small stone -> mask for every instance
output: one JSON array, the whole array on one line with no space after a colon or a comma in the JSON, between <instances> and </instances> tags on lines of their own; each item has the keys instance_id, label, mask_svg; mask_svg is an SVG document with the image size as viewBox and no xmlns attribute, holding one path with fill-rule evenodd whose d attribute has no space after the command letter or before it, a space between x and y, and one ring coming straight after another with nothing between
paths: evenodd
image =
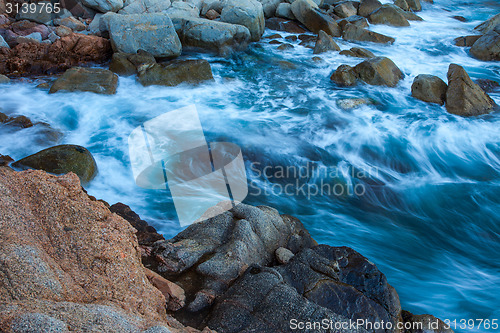
<instances>
[{"instance_id":1,"label":"small stone","mask_svg":"<svg viewBox=\"0 0 500 333\"><path fill-rule=\"evenodd\" d=\"M330 79L338 85L341 86L352 86L356 85L357 77L357 75L353 67L352 67L348 65L340 65L332 75L331 75Z\"/></svg>"},{"instance_id":2,"label":"small stone","mask_svg":"<svg viewBox=\"0 0 500 333\"><path fill-rule=\"evenodd\" d=\"M447 85L443 80L438 77L433 75L423 74L416 76L411 87L412 96L416 98L425 102L438 104L443 105L445 101L446 97Z\"/></svg>"},{"instance_id":3,"label":"small stone","mask_svg":"<svg viewBox=\"0 0 500 333\"><path fill-rule=\"evenodd\" d=\"M281 51L284 51L293 49L294 47L293 45L286 43L284 43L277 48L277 49Z\"/></svg>"},{"instance_id":4,"label":"small stone","mask_svg":"<svg viewBox=\"0 0 500 333\"><path fill-rule=\"evenodd\" d=\"M219 16L220 18L220 13L219 13L213 9L209 9L211 10L207 11L206 15L205 15L207 19L212 20L214 20L218 18Z\"/></svg>"},{"instance_id":5,"label":"small stone","mask_svg":"<svg viewBox=\"0 0 500 333\"><path fill-rule=\"evenodd\" d=\"M287 264L294 256L294 254L288 249L281 247L277 249L276 248L275 254L277 261L281 264Z\"/></svg>"},{"instance_id":6,"label":"small stone","mask_svg":"<svg viewBox=\"0 0 500 333\"><path fill-rule=\"evenodd\" d=\"M345 99L341 99L336 102L338 106L344 110L351 110L361 106L364 105L374 104L374 103L371 99L365 98L349 98Z\"/></svg>"},{"instance_id":7,"label":"small stone","mask_svg":"<svg viewBox=\"0 0 500 333\"><path fill-rule=\"evenodd\" d=\"M65 26L58 26L55 31L56 35L60 37L64 37L69 35L73 33L73 31L69 28Z\"/></svg>"},{"instance_id":8,"label":"small stone","mask_svg":"<svg viewBox=\"0 0 500 333\"><path fill-rule=\"evenodd\" d=\"M329 51L340 51L340 47L336 44L332 37L325 33L324 31L320 30L318 36L315 46L314 50L314 54L318 54L323 53Z\"/></svg>"}]
</instances>

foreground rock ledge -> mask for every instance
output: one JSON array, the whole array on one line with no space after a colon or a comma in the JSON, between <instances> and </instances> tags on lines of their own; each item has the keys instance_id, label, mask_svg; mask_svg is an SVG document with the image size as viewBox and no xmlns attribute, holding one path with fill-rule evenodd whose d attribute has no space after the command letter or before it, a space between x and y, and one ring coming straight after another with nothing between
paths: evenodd
<instances>
[{"instance_id":1,"label":"foreground rock ledge","mask_svg":"<svg viewBox=\"0 0 500 333\"><path fill-rule=\"evenodd\" d=\"M374 322L390 322L395 329L384 330L347 329L313 330L319 332L399 332L395 328L397 323L439 322L439 330L430 329L425 332L452 332L430 315L415 316L401 309L398 295L375 265L351 248L317 245L299 220L287 215L280 215L275 209L264 206L255 207L242 204L214 218L192 225L171 240L163 240L154 236L139 217L120 205L114 209L149 233L144 245L152 239L160 239L147 248L143 245L143 260L154 261L150 266L156 273L146 270L139 260L141 256L134 229L124 219L110 212L105 204L90 197L83 191L76 175L71 173L57 177L41 171L16 172L4 166L0 170L0 261L2 265L0 282L0 332L128 332L132 333L175 332L199 332L192 328L184 326L166 312L183 322L201 328L208 326L220 332L291 332L291 320L315 321L325 319L340 323L361 318Z\"/></svg>"}]
</instances>

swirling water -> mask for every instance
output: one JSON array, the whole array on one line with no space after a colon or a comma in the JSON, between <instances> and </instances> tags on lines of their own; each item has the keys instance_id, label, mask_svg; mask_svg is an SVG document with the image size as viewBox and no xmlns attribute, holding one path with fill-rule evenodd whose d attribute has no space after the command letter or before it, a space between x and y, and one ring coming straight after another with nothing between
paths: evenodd
<instances>
[{"instance_id":1,"label":"swirling water","mask_svg":"<svg viewBox=\"0 0 500 333\"><path fill-rule=\"evenodd\" d=\"M132 78L120 78L117 95L101 96L88 93L70 93L50 95L31 84L22 82L0 86L0 104L6 113L26 115L35 121L47 122L64 134L60 142L84 145L95 155L99 169L98 177L86 188L90 194L112 203L119 201L126 203L170 238L180 231L169 192L140 189L135 185L129 165L127 139L131 131L145 121L163 113L191 104L196 104L208 141L232 141L241 147L245 157L250 184L250 194L246 201L251 204L265 204L300 218L318 242L352 247L376 263L399 293L403 308L416 313L430 313L444 319L500 319L500 130L500 113L473 118L464 118L448 114L443 107L421 102L410 97L410 87L414 77L421 73L433 74L445 79L449 63L456 63L464 66L473 79L486 78L500 81L500 65L495 62L482 62L469 57L467 49L453 46L454 37L471 34L473 27L500 11L497 1L466 1L436 0L434 5L424 3L423 22L411 22L411 27L370 26L372 30L397 37L393 46L360 44L377 54L390 57L404 72L406 78L395 88L360 85L354 88L340 88L329 82L330 73L340 64L358 64L362 59L345 57L335 53L321 54L322 61L312 61L312 51L293 42L295 49L281 52L267 40L251 46L248 52L226 59L205 55L192 55L210 60L216 81L196 87L142 87ZM291 180L267 180L258 175L266 165L278 170L280 166L305 167L309 162L343 171L337 180L352 189L355 184L363 186L363 195L321 196L287 195L269 191L274 184ZM0 151L17 159L52 145L42 138L40 126L13 132L3 125L0 129ZM376 103L345 111L336 104L339 98L369 98ZM357 45L340 40L339 45L344 49ZM500 105L500 94L497 90L490 96ZM462 22L452 19L454 15L463 15L468 21ZM483 327L456 331L487 331ZM301 181L317 183L319 179L308 179Z\"/></svg>"}]
</instances>

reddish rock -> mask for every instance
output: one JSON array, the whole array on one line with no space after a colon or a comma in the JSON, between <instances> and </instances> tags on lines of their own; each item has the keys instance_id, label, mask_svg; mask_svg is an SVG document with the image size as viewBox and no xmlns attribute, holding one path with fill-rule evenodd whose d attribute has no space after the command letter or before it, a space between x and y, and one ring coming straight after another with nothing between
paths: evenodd
<instances>
[{"instance_id":1,"label":"reddish rock","mask_svg":"<svg viewBox=\"0 0 500 333\"><path fill-rule=\"evenodd\" d=\"M12 31L16 34L20 36L26 36L36 32L38 32L42 35L42 39L46 39L50 33L50 31L48 27L42 24L37 24L37 23L25 20L24 20L13 23L11 26Z\"/></svg>"},{"instance_id":2,"label":"reddish rock","mask_svg":"<svg viewBox=\"0 0 500 333\"><path fill-rule=\"evenodd\" d=\"M181 287L174 283L166 279L160 275L146 268L145 269L145 273L148 279L154 287L155 286L158 290L160 290L165 297L167 301L167 309L171 311L176 311L185 306L185 292Z\"/></svg>"},{"instance_id":3,"label":"reddish rock","mask_svg":"<svg viewBox=\"0 0 500 333\"><path fill-rule=\"evenodd\" d=\"M43 74L52 74L65 71L69 68L90 62L102 63L110 59L112 53L110 44L108 40L100 37L74 33L57 40L52 44L20 44L10 50L5 48L0 49L0 74L17 74L21 75L26 74L32 75Z\"/></svg>"}]
</instances>

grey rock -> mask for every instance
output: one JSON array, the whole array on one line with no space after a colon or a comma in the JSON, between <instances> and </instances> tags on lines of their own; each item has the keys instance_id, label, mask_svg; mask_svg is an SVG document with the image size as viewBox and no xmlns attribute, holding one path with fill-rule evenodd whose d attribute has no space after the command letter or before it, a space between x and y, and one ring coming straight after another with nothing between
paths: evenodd
<instances>
[{"instance_id":1,"label":"grey rock","mask_svg":"<svg viewBox=\"0 0 500 333\"><path fill-rule=\"evenodd\" d=\"M291 9L293 13L299 22L300 22L305 26L312 32L317 33L321 30L332 36L337 37L341 36L341 30L337 22L326 13L320 9L314 1L310 0L297 0L292 3Z\"/></svg>"},{"instance_id":2,"label":"grey rock","mask_svg":"<svg viewBox=\"0 0 500 333\"><path fill-rule=\"evenodd\" d=\"M332 74L330 78L335 83L340 86L352 86L356 85L357 81L357 74L354 69L354 68L348 65L340 65Z\"/></svg>"},{"instance_id":3,"label":"grey rock","mask_svg":"<svg viewBox=\"0 0 500 333\"><path fill-rule=\"evenodd\" d=\"M294 14L293 13L291 8L291 4L287 3L280 3L277 8L276 11L275 16L287 19L294 20L296 19Z\"/></svg>"},{"instance_id":4,"label":"grey rock","mask_svg":"<svg viewBox=\"0 0 500 333\"><path fill-rule=\"evenodd\" d=\"M263 8L264 14L266 18L270 18L274 16L277 8L278 6L282 1L280 0L257 0L262 4Z\"/></svg>"},{"instance_id":5,"label":"grey rock","mask_svg":"<svg viewBox=\"0 0 500 333\"><path fill-rule=\"evenodd\" d=\"M361 63L355 66L355 70L359 78L366 83L373 85L382 85L391 87L395 87L404 76L400 69L395 65L393 61L386 57L376 57L364 61Z\"/></svg>"},{"instance_id":6,"label":"grey rock","mask_svg":"<svg viewBox=\"0 0 500 333\"><path fill-rule=\"evenodd\" d=\"M10 47L1 35L0 36L0 48L9 48L10 50Z\"/></svg>"},{"instance_id":7,"label":"grey rock","mask_svg":"<svg viewBox=\"0 0 500 333\"><path fill-rule=\"evenodd\" d=\"M71 16L66 18L54 20L54 24L57 25L62 25L67 27L74 31L79 31L86 30L86 25L75 18Z\"/></svg>"},{"instance_id":8,"label":"grey rock","mask_svg":"<svg viewBox=\"0 0 500 333\"><path fill-rule=\"evenodd\" d=\"M172 333L172 331L168 328L164 326L153 326L144 331L143 333Z\"/></svg>"},{"instance_id":9,"label":"grey rock","mask_svg":"<svg viewBox=\"0 0 500 333\"><path fill-rule=\"evenodd\" d=\"M201 14L202 16L206 16L207 12L211 10L214 10L219 13L222 11L223 5L223 1L221 0L204 0L202 6L200 15Z\"/></svg>"},{"instance_id":10,"label":"grey rock","mask_svg":"<svg viewBox=\"0 0 500 333\"><path fill-rule=\"evenodd\" d=\"M373 12L378 9L382 6L381 2L377 0L362 0L358 9L358 15L365 17L367 17Z\"/></svg>"},{"instance_id":11,"label":"grey rock","mask_svg":"<svg viewBox=\"0 0 500 333\"><path fill-rule=\"evenodd\" d=\"M99 13L97 13L94 17L91 22L88 26L88 29L90 33L96 35L101 36L100 21L103 14Z\"/></svg>"},{"instance_id":12,"label":"grey rock","mask_svg":"<svg viewBox=\"0 0 500 333\"><path fill-rule=\"evenodd\" d=\"M139 69L139 81L142 85L147 86L153 85L174 86L184 83L193 84L198 84L207 81L213 81L213 77L210 65L206 60L186 60L182 61L174 61L165 65L157 64L151 66L142 71Z\"/></svg>"},{"instance_id":13,"label":"grey rock","mask_svg":"<svg viewBox=\"0 0 500 333\"><path fill-rule=\"evenodd\" d=\"M166 12L171 18L176 17L195 17L195 18L199 17L200 11L200 9L195 5L194 4L182 1L174 1L171 5L166 11Z\"/></svg>"},{"instance_id":14,"label":"grey rock","mask_svg":"<svg viewBox=\"0 0 500 333\"><path fill-rule=\"evenodd\" d=\"M422 315L415 315L407 311L402 310L402 321L405 323L409 323L408 327L414 327L414 329L411 328L405 331L405 333L420 333L423 331L416 327L423 327L425 333L453 333L453 330L441 320L431 315L426 314ZM433 328L437 322L437 328Z\"/></svg>"},{"instance_id":15,"label":"grey rock","mask_svg":"<svg viewBox=\"0 0 500 333\"><path fill-rule=\"evenodd\" d=\"M25 313L13 319L10 325L10 329L12 333L37 333L41 332L46 333L64 333L69 332L68 327L64 322L55 318L39 313Z\"/></svg>"},{"instance_id":16,"label":"grey rock","mask_svg":"<svg viewBox=\"0 0 500 333\"><path fill-rule=\"evenodd\" d=\"M347 18L342 19L338 21L339 25L341 28L343 30L347 24L353 24L361 28L366 28L369 26L368 22L366 18L358 15L354 15Z\"/></svg>"},{"instance_id":17,"label":"grey rock","mask_svg":"<svg viewBox=\"0 0 500 333\"><path fill-rule=\"evenodd\" d=\"M293 252L292 252L288 249L281 247L275 251L275 256L277 260L280 264L287 264L294 256Z\"/></svg>"},{"instance_id":18,"label":"grey rock","mask_svg":"<svg viewBox=\"0 0 500 333\"><path fill-rule=\"evenodd\" d=\"M442 105L444 104L446 98L447 84L443 80L438 77L433 75L423 74L416 76L411 87L412 96L420 100L430 103L434 103Z\"/></svg>"},{"instance_id":19,"label":"grey rock","mask_svg":"<svg viewBox=\"0 0 500 333\"><path fill-rule=\"evenodd\" d=\"M114 53L112 57L112 59L110 63L109 70L121 76L126 76L135 75L137 72L136 66L129 61L128 58L131 54L121 53Z\"/></svg>"},{"instance_id":20,"label":"grey rock","mask_svg":"<svg viewBox=\"0 0 500 333\"><path fill-rule=\"evenodd\" d=\"M344 110L351 110L359 107L363 105L366 105L375 104L373 100L366 98L348 98L344 99L341 99L336 102L337 106Z\"/></svg>"},{"instance_id":21,"label":"grey rock","mask_svg":"<svg viewBox=\"0 0 500 333\"><path fill-rule=\"evenodd\" d=\"M324 31L320 30L318 36L314 49L314 54L318 54L323 53L329 51L340 51L340 48L330 35L326 34Z\"/></svg>"},{"instance_id":22,"label":"grey rock","mask_svg":"<svg viewBox=\"0 0 500 333\"><path fill-rule=\"evenodd\" d=\"M170 0L135 0L127 6L121 9L118 13L127 15L128 14L133 14L154 13L161 12L167 10L171 4Z\"/></svg>"},{"instance_id":23,"label":"grey rock","mask_svg":"<svg viewBox=\"0 0 500 333\"><path fill-rule=\"evenodd\" d=\"M386 43L390 44L394 43L395 39L391 37L378 33L359 27L353 24L347 24L344 29L342 36L342 38L348 41L359 41L381 43Z\"/></svg>"},{"instance_id":24,"label":"grey rock","mask_svg":"<svg viewBox=\"0 0 500 333\"><path fill-rule=\"evenodd\" d=\"M41 1L36 3L34 11L27 11L24 13L21 9L16 16L17 21L23 20L27 20L43 24L49 24L53 19L58 17L58 15L52 13L48 13L48 11L44 9L46 5L52 6L52 3L49 1Z\"/></svg>"},{"instance_id":25,"label":"grey rock","mask_svg":"<svg viewBox=\"0 0 500 333\"><path fill-rule=\"evenodd\" d=\"M10 82L10 78L6 77L8 76L2 75L0 73L0 84L5 84Z\"/></svg>"},{"instance_id":26,"label":"grey rock","mask_svg":"<svg viewBox=\"0 0 500 333\"><path fill-rule=\"evenodd\" d=\"M389 5L384 5L370 14L368 17L369 22L373 24L384 24L394 26L401 26L399 27L409 26L410 24L406 18L398 11L402 10L397 6L388 4Z\"/></svg>"},{"instance_id":27,"label":"grey rock","mask_svg":"<svg viewBox=\"0 0 500 333\"><path fill-rule=\"evenodd\" d=\"M208 322L210 328L224 332L289 332L292 319L311 322L323 319L345 322L362 318L377 321L391 322L395 326L399 319L399 314L401 310L398 295L388 283L384 275L371 263L354 250L343 247L337 248L323 245L299 251L287 264L271 268L255 266L249 268L242 277L229 288L222 298L217 300ZM333 331L338 332L368 332L362 328L357 329L341 328ZM330 332L334 330L320 329L314 332ZM376 333L385 332L382 330L375 330Z\"/></svg>"},{"instance_id":28,"label":"grey rock","mask_svg":"<svg viewBox=\"0 0 500 333\"><path fill-rule=\"evenodd\" d=\"M407 3L409 7L412 11L420 11L422 10L422 6L421 5L420 0L406 0Z\"/></svg>"},{"instance_id":29,"label":"grey rock","mask_svg":"<svg viewBox=\"0 0 500 333\"><path fill-rule=\"evenodd\" d=\"M220 295L243 273L246 268L253 264L266 265L273 261L275 252L279 247L285 247L296 253L302 248L312 246L316 244L299 220L286 215L281 215L274 209L264 206L256 207L240 204L231 210L208 220L191 225L170 241L156 242L152 252L161 259L158 268L159 272L168 277L174 278L176 283L192 294L196 294L205 301L199 301L208 307L207 295ZM193 278L194 273L198 282L196 286L189 285L189 280ZM205 297L198 293L205 293ZM201 309L197 304L196 309Z\"/></svg>"},{"instance_id":30,"label":"grey rock","mask_svg":"<svg viewBox=\"0 0 500 333\"><path fill-rule=\"evenodd\" d=\"M126 15L112 14L107 14L102 17L101 22L105 22L109 31L111 43L113 48L116 52L131 53L135 53L139 50L147 51L156 57L176 57L180 55L182 46L173 24L168 15L163 13L147 13L143 14Z\"/></svg>"},{"instance_id":31,"label":"grey rock","mask_svg":"<svg viewBox=\"0 0 500 333\"><path fill-rule=\"evenodd\" d=\"M500 24L498 27L498 32L495 30L490 31L483 36L478 39L471 47L470 54L475 58L486 61L500 61Z\"/></svg>"},{"instance_id":32,"label":"grey rock","mask_svg":"<svg viewBox=\"0 0 500 333\"><path fill-rule=\"evenodd\" d=\"M265 22L262 4L256 0L227 0L221 13L220 20L224 22L241 25L247 27L251 35L251 41L259 41L264 33L265 27Z\"/></svg>"},{"instance_id":33,"label":"grey rock","mask_svg":"<svg viewBox=\"0 0 500 333\"><path fill-rule=\"evenodd\" d=\"M490 113L496 106L495 102L476 84L471 80L464 68L456 64L450 64L448 72L448 87L446 95L446 110L450 113L462 116L475 116Z\"/></svg>"},{"instance_id":34,"label":"grey rock","mask_svg":"<svg viewBox=\"0 0 500 333\"><path fill-rule=\"evenodd\" d=\"M84 91L102 94L115 94L118 82L118 77L110 71L97 68L87 68L75 67L69 69L60 77L55 81L51 88L49 93L55 93L59 91L66 91L70 92L77 91Z\"/></svg>"},{"instance_id":35,"label":"grey rock","mask_svg":"<svg viewBox=\"0 0 500 333\"><path fill-rule=\"evenodd\" d=\"M41 33L37 32L35 32L25 36L20 36L16 38L16 42L20 44L25 43L41 43L42 41L42 37Z\"/></svg>"},{"instance_id":36,"label":"grey rock","mask_svg":"<svg viewBox=\"0 0 500 333\"><path fill-rule=\"evenodd\" d=\"M375 55L370 51L366 49L357 47L354 47L349 50L344 50L339 53L342 55L344 55L354 57L363 58L367 58L367 59L375 57Z\"/></svg>"},{"instance_id":37,"label":"grey rock","mask_svg":"<svg viewBox=\"0 0 500 333\"><path fill-rule=\"evenodd\" d=\"M500 25L500 13L499 13L482 23L476 27L474 29L484 34L485 34L493 30L499 25Z\"/></svg>"},{"instance_id":38,"label":"grey rock","mask_svg":"<svg viewBox=\"0 0 500 333\"><path fill-rule=\"evenodd\" d=\"M94 9L98 11L103 13L112 12L116 12L121 9L124 5L123 0L81 0L82 3L86 6Z\"/></svg>"},{"instance_id":39,"label":"grey rock","mask_svg":"<svg viewBox=\"0 0 500 333\"><path fill-rule=\"evenodd\" d=\"M184 17L171 18L181 39L184 46L194 48L215 52L221 55L227 55L237 51L241 51L246 49L250 40L250 31L244 26L200 18Z\"/></svg>"},{"instance_id":40,"label":"grey rock","mask_svg":"<svg viewBox=\"0 0 500 333\"><path fill-rule=\"evenodd\" d=\"M56 40L60 38L58 35L53 32L51 32L48 37L48 40L52 43L56 41Z\"/></svg>"},{"instance_id":41,"label":"grey rock","mask_svg":"<svg viewBox=\"0 0 500 333\"><path fill-rule=\"evenodd\" d=\"M350 17L357 14L357 10L352 3L353 2L345 2L337 5L333 8L333 12L338 16L342 18L345 18Z\"/></svg>"}]
</instances>

